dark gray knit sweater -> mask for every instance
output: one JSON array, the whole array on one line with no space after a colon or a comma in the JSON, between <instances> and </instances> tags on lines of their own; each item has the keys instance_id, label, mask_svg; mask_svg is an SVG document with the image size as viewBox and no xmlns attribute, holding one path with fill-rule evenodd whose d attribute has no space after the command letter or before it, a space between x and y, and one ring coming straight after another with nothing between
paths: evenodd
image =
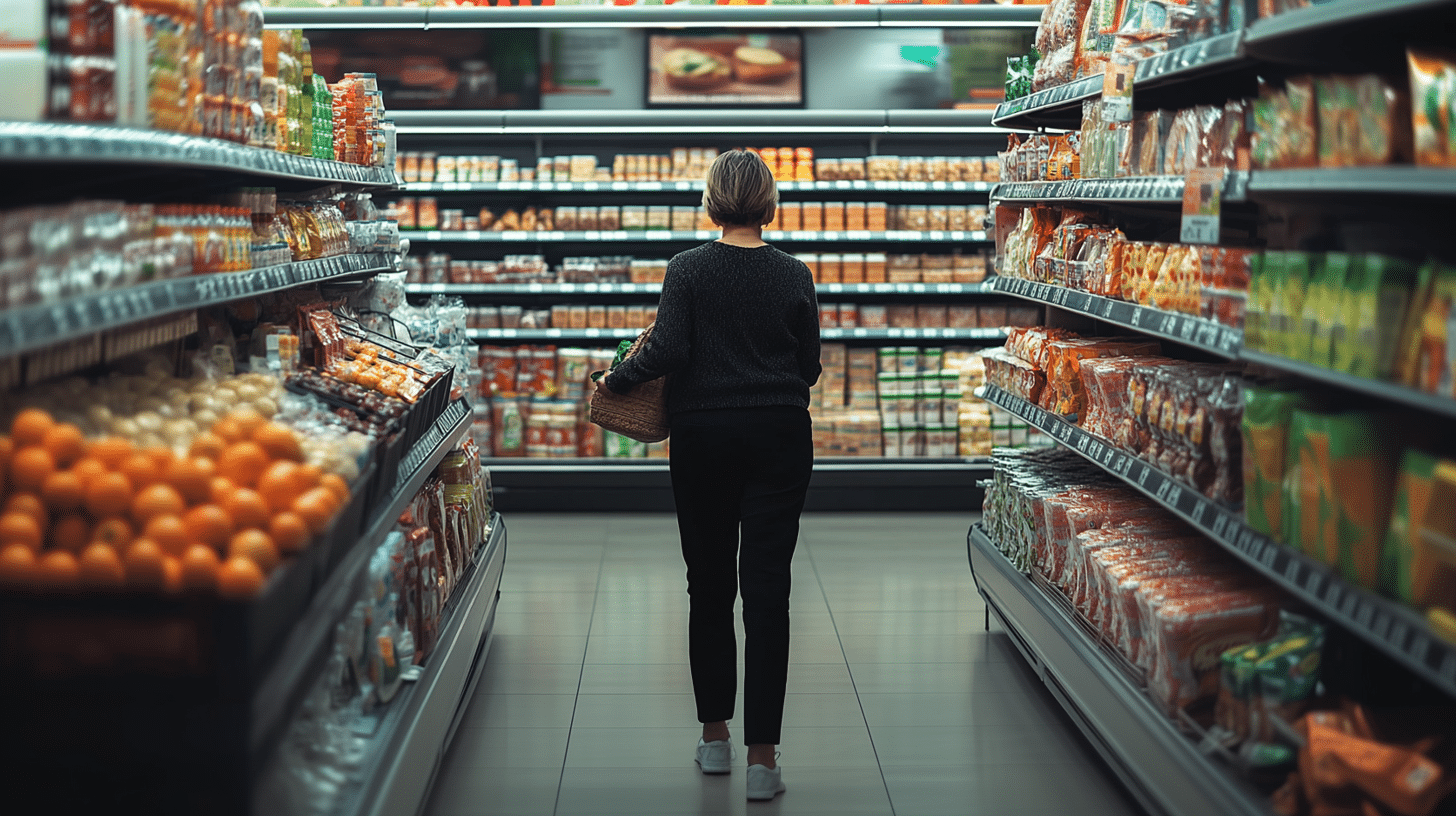
<instances>
[{"instance_id":1,"label":"dark gray knit sweater","mask_svg":"<svg viewBox=\"0 0 1456 816\"><path fill-rule=\"evenodd\" d=\"M653 333L644 347L614 370L605 383L613 392L624 393L639 384L670 373L668 413L713 409L809 405L809 390L821 374L818 306L811 274L804 263L771 246L744 248L715 241L679 254L668 263Z\"/></svg>"}]
</instances>

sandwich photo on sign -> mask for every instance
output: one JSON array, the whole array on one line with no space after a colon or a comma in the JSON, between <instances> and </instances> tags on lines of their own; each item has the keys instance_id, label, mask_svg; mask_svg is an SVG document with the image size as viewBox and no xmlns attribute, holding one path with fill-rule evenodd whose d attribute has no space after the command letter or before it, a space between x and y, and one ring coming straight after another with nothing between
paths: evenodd
<instances>
[{"instance_id":1,"label":"sandwich photo on sign","mask_svg":"<svg viewBox=\"0 0 1456 816\"><path fill-rule=\"evenodd\" d=\"M649 33L647 44L647 102L649 106L712 107L734 106L773 107L795 107L804 105L803 80L803 39L798 33L751 34L737 33L709 34L673 33Z\"/></svg>"}]
</instances>

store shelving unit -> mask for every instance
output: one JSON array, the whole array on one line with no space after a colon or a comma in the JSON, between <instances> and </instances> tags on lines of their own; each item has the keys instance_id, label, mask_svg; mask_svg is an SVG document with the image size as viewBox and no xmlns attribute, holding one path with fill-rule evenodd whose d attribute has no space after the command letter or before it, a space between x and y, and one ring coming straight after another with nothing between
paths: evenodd
<instances>
[{"instance_id":1,"label":"store shelving unit","mask_svg":"<svg viewBox=\"0 0 1456 816\"><path fill-rule=\"evenodd\" d=\"M1456 170L1405 166L1384 166L1364 168L1234 171L1227 173L1221 199L1228 203L1243 203L1253 200L1282 198L1399 196L1429 198L1456 197ZM1176 206L1181 203L1185 184L1184 176L1146 176L1109 179L1083 179L1062 181L1010 182L995 184L989 194L992 200L1010 204L1029 204L1052 201L1067 201L1108 204L1131 203Z\"/></svg>"},{"instance_id":2,"label":"store shelving unit","mask_svg":"<svg viewBox=\"0 0 1456 816\"><path fill-rule=\"evenodd\" d=\"M680 180L631 182L627 181L598 182L594 181L534 181L473 182L419 182L402 184L399 190L410 193L466 192L582 192L605 193L676 192L702 192L705 182ZM990 182L953 181L897 181L838 180L834 181L780 181L777 185L780 192L842 192L863 191L886 192L988 192L994 184Z\"/></svg>"},{"instance_id":3,"label":"store shelving unit","mask_svg":"<svg viewBox=\"0 0 1456 816\"><path fill-rule=\"evenodd\" d=\"M1166 175L1109 179L1081 179L1062 181L1009 182L995 184L990 193L991 200L1009 204L1030 204L1049 201L1066 201L1115 204L1152 204L1175 205L1182 203L1186 177ZM1231 203L1245 201L1250 185L1250 173L1235 171L1226 176L1221 200Z\"/></svg>"},{"instance_id":4,"label":"store shelving unit","mask_svg":"<svg viewBox=\"0 0 1456 816\"><path fill-rule=\"evenodd\" d=\"M720 233L706 230L653 230L637 231L619 230L597 231L448 231L427 230L403 233L416 242L480 243L484 244L505 243L692 243L714 240ZM897 230L893 231L763 231L764 240L772 242L852 244L867 243L908 242L954 244L982 244L988 242L985 231L935 231Z\"/></svg>"},{"instance_id":5,"label":"store shelving unit","mask_svg":"<svg viewBox=\"0 0 1456 816\"><path fill-rule=\"evenodd\" d=\"M406 284L406 293L417 295L443 294L448 295L513 296L527 295L628 294L658 295L661 291L661 283L591 283L459 284L437 283L433 284ZM985 294L1001 291L994 278L980 283L829 283L815 285L817 295L962 295Z\"/></svg>"},{"instance_id":6,"label":"store shelving unit","mask_svg":"<svg viewBox=\"0 0 1456 816\"><path fill-rule=\"evenodd\" d=\"M930 340L992 342L1005 340L1005 329L897 328L878 329L856 328L821 328L821 339L827 341L853 340L882 341ZM502 328L498 329L470 329L469 334L472 339L489 341L508 340L523 342L564 342L587 343L634 338L642 332L640 328L568 329L523 329Z\"/></svg>"},{"instance_id":7,"label":"store shelving unit","mask_svg":"<svg viewBox=\"0 0 1456 816\"><path fill-rule=\"evenodd\" d=\"M1098 643L1092 640L1072 615L1015 568L976 525L967 536L968 558L978 591L1016 647L1081 730L1149 813L1170 815L1239 814L1267 816L1273 812L1262 794L1240 781L1180 731Z\"/></svg>"},{"instance_id":8,"label":"store shelving unit","mask_svg":"<svg viewBox=\"0 0 1456 816\"><path fill-rule=\"evenodd\" d=\"M427 7L405 8L268 8L267 26L283 28L419 28L548 28L603 27L621 28L689 26L766 28L935 27L1036 27L1042 9L1033 6L961 5L865 6L719 6L678 4L670 5L607 6Z\"/></svg>"},{"instance_id":9,"label":"store shelving unit","mask_svg":"<svg viewBox=\"0 0 1456 816\"><path fill-rule=\"evenodd\" d=\"M816 136L835 135L872 137L958 134L968 136L1002 136L1006 130L992 126L992 111L977 109L956 110L866 109L789 109L509 110L391 111L401 136L500 136L610 139L637 135L710 137L719 142L722 136Z\"/></svg>"},{"instance_id":10,"label":"store shelving unit","mask_svg":"<svg viewBox=\"0 0 1456 816\"><path fill-rule=\"evenodd\" d=\"M0 316L0 356L17 355L93 333L117 328L145 319L255 297L309 283L319 283L395 269L394 259L379 253L330 257L238 272L201 275L160 281L113 290L105 290L61 301L5 310Z\"/></svg>"},{"instance_id":11,"label":"store shelving unit","mask_svg":"<svg viewBox=\"0 0 1456 816\"><path fill-rule=\"evenodd\" d=\"M1329 620L1382 651L1447 694L1456 695L1456 644L1439 637L1416 611L1346 581L1332 568L1245 526L1240 514L1204 497L1194 489L1056 415L993 386L987 386L983 397L1031 423L1064 445L1166 507Z\"/></svg>"}]
</instances>

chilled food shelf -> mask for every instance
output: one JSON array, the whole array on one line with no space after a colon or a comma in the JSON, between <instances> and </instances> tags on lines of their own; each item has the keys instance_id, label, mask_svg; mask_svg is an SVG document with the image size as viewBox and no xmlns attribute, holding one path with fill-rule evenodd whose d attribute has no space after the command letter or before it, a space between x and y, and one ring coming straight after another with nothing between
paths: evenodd
<instances>
[{"instance_id":1,"label":"chilled food shelf","mask_svg":"<svg viewBox=\"0 0 1456 816\"><path fill-rule=\"evenodd\" d=\"M0 322L0 356L11 356L154 317L257 296L305 284L394 269L392 257L382 254L358 254L303 261L239 272L197 275L153 282L137 286L99 292L57 303L44 303L5 310Z\"/></svg>"},{"instance_id":2,"label":"chilled food shelf","mask_svg":"<svg viewBox=\"0 0 1456 816\"><path fill-rule=\"evenodd\" d=\"M1383 651L1447 694L1456 694L1456 644L1440 638L1416 611L1344 581L1335 570L1263 535L1245 525L1241 514L1210 500L1189 487L1050 412L1033 405L994 386L986 386L980 396L1014 414L1163 505L1331 621Z\"/></svg>"},{"instance_id":3,"label":"chilled food shelf","mask_svg":"<svg viewBox=\"0 0 1456 816\"><path fill-rule=\"evenodd\" d=\"M516 230L494 231L468 230L450 231L434 230L408 231L401 234L415 241L428 242L478 243L540 242L544 243L669 242L697 242L715 240L721 233L713 230L649 230L567 231L524 231ZM848 243L889 241L935 243L987 243L987 234L983 231L930 231L908 230L876 231L766 231L762 233L764 241L782 241L800 243Z\"/></svg>"},{"instance_id":4,"label":"chilled food shelf","mask_svg":"<svg viewBox=\"0 0 1456 816\"><path fill-rule=\"evenodd\" d=\"M1066 612L1006 559L976 525L967 535L968 560L978 590L1015 645L1078 726L1149 813L1183 816L1191 814L1240 814L1266 816L1273 812L1266 798L1231 773L1231 769L1206 754L1151 702L1120 665Z\"/></svg>"},{"instance_id":5,"label":"chilled food shelf","mask_svg":"<svg viewBox=\"0 0 1456 816\"><path fill-rule=\"evenodd\" d=\"M1240 68L1249 64L1241 47L1243 32L1233 32L1203 40L1139 61L1134 79L1138 92L1174 87L1183 82L1200 81L1211 75ZM1081 102L1101 95L1104 80L1102 74L1083 78L1000 104L993 115L992 123L1003 127L1032 129L1044 127L1075 129L1081 126Z\"/></svg>"},{"instance_id":6,"label":"chilled food shelf","mask_svg":"<svg viewBox=\"0 0 1456 816\"><path fill-rule=\"evenodd\" d=\"M406 293L420 295L497 296L602 294L600 295L633 294L658 295L661 291L661 283L539 283L517 284L415 284L406 284ZM998 291L994 279L979 283L830 283L815 285L819 295L920 295L924 294L945 295L973 295L990 294Z\"/></svg>"},{"instance_id":7,"label":"chilled food shelf","mask_svg":"<svg viewBox=\"0 0 1456 816\"><path fill-rule=\"evenodd\" d=\"M1245 361L1269 368L1294 374L1306 379L1327 384L1416 408L1446 417L1456 418L1456 399L1424 392L1399 384L1360 377L1269 353L1251 350L1243 350L1240 355Z\"/></svg>"},{"instance_id":8,"label":"chilled food shelf","mask_svg":"<svg viewBox=\"0 0 1456 816\"><path fill-rule=\"evenodd\" d=\"M831 28L896 27L950 27L1035 28L1040 18L1040 6L1005 6L985 4L888 6L868 5L723 6L677 4L672 5L592 6L442 7L381 8L371 7L266 8L266 25L273 28L383 29L469 28L473 29L606 27L614 28L667 27Z\"/></svg>"},{"instance_id":9,"label":"chilled food shelf","mask_svg":"<svg viewBox=\"0 0 1456 816\"><path fill-rule=\"evenodd\" d=\"M898 340L930 340L991 342L1004 342L1006 335L1005 329L898 328L869 329L864 328L825 328L820 330L821 339L828 341L847 340L881 341ZM524 342L564 342L587 343L637 338L642 329L634 328L558 329L490 328L486 329L468 329L468 335L472 340L481 341L512 340Z\"/></svg>"},{"instance_id":10,"label":"chilled food shelf","mask_svg":"<svg viewBox=\"0 0 1456 816\"><path fill-rule=\"evenodd\" d=\"M253 715L250 742L255 755L280 733L325 658L328 645L339 622L359 595L370 556L440 461L466 436L472 421L471 411L463 401L450 402L429 430L400 461L398 480L388 499L375 508L366 529L314 597L307 610L294 625L271 670L256 687L252 702Z\"/></svg>"},{"instance_id":11,"label":"chilled food shelf","mask_svg":"<svg viewBox=\"0 0 1456 816\"><path fill-rule=\"evenodd\" d=\"M396 183L393 168L366 166L300 156L269 149L255 148L220 140L144 129L87 124L0 121L0 162L7 164L123 165L213 172L324 184L335 183L359 187L393 187Z\"/></svg>"},{"instance_id":12,"label":"chilled food shelf","mask_svg":"<svg viewBox=\"0 0 1456 816\"><path fill-rule=\"evenodd\" d=\"M422 193L461 192L466 193L525 192L590 192L594 193L639 192L701 192L706 184L702 181L673 180L653 181L533 181L464 182L418 182L402 184L400 188L403 192ZM781 192L803 191L830 192L862 191L877 192L988 192L995 183L980 181L905 181L834 180L830 181L781 181L776 184Z\"/></svg>"},{"instance_id":13,"label":"chilled food shelf","mask_svg":"<svg viewBox=\"0 0 1456 816\"><path fill-rule=\"evenodd\" d=\"M429 793L435 774L470 699L493 638L493 624L507 548L506 530L498 513L491 520L488 538L443 612L436 643L417 680L402 685L398 694L382 712L365 716L373 727L365 762L339 812L364 816L419 812Z\"/></svg>"},{"instance_id":14,"label":"chilled food shelf","mask_svg":"<svg viewBox=\"0 0 1456 816\"><path fill-rule=\"evenodd\" d=\"M1007 182L996 184L990 192L991 200L1009 204L1032 204L1051 201L1071 201L1101 203L1160 204L1178 205L1182 203L1185 185L1185 176L1166 175L1104 179L1081 179L1062 181ZM1227 174L1222 194L1223 201L1232 203L1246 201L1251 185L1251 173L1236 171Z\"/></svg>"},{"instance_id":15,"label":"chilled food shelf","mask_svg":"<svg viewBox=\"0 0 1456 816\"><path fill-rule=\"evenodd\" d=\"M1213 321L1190 315L1169 312L1054 285L1013 278L997 277L990 281L994 291L1053 306L1202 350L1225 358L1234 359L1242 354L1242 331Z\"/></svg>"}]
</instances>

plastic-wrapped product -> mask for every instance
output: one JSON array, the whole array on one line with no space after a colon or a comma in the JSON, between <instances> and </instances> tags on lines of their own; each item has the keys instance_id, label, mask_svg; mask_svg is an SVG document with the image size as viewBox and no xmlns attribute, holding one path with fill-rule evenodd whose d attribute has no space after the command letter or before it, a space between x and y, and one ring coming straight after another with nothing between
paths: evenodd
<instances>
[{"instance_id":1,"label":"plastic-wrapped product","mask_svg":"<svg viewBox=\"0 0 1456 816\"><path fill-rule=\"evenodd\" d=\"M1204 699L1214 698L1217 692L1219 656L1233 646L1269 638L1277 631L1278 593L1266 587L1248 588L1222 588L1207 576L1199 576L1198 587L1184 586L1185 594L1167 594L1145 603L1142 610L1146 636L1149 693L1170 713ZM1247 584L1248 578L1233 578L1234 587ZM1171 581L1151 582L1168 586Z\"/></svg>"},{"instance_id":2,"label":"plastic-wrapped product","mask_svg":"<svg viewBox=\"0 0 1456 816\"><path fill-rule=\"evenodd\" d=\"M1416 164L1426 166L1452 166L1456 160L1456 130L1452 121L1453 99L1456 95L1456 57L1441 51L1412 48L1407 51L1415 158Z\"/></svg>"}]
</instances>

